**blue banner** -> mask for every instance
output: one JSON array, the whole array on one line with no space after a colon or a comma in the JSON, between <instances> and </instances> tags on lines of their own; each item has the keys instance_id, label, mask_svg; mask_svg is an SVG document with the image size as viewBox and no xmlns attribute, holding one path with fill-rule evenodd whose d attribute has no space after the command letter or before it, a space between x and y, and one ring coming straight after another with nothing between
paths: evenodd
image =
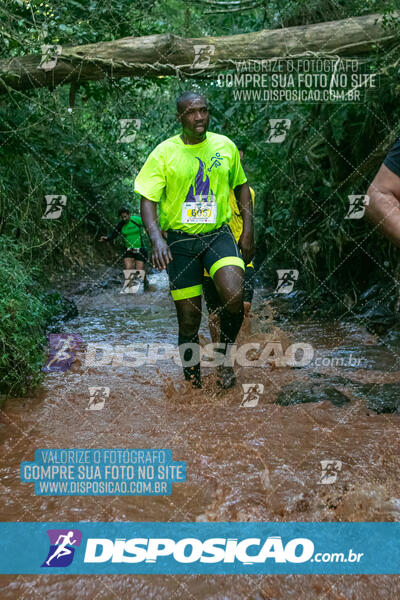
<instances>
[{"instance_id":1,"label":"blue banner","mask_svg":"<svg viewBox=\"0 0 400 600\"><path fill-rule=\"evenodd\" d=\"M270 523L266 522L254 523L149 523L116 522L112 523L47 523L12 522L0 524L0 531L3 550L0 557L0 574L128 574L390 574L400 574L400 523Z\"/></svg>"}]
</instances>

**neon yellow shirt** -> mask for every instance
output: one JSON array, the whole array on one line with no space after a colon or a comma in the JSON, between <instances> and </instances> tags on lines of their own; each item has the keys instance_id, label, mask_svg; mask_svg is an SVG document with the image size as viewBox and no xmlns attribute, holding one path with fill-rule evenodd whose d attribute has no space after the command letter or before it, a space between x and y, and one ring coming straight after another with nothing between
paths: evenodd
<instances>
[{"instance_id":1,"label":"neon yellow shirt","mask_svg":"<svg viewBox=\"0 0 400 600\"><path fill-rule=\"evenodd\" d=\"M192 145L184 144L179 134L169 138L157 146L150 154L135 180L135 191L149 200L160 203L160 226L162 230L176 229L192 233L203 233L214 230L228 222L231 216L229 201L229 190L247 181L236 145L228 137L207 131L205 141ZM203 203L206 222L187 222L201 211L199 202Z\"/></svg>"},{"instance_id":2,"label":"neon yellow shirt","mask_svg":"<svg viewBox=\"0 0 400 600\"><path fill-rule=\"evenodd\" d=\"M243 229L243 222L237 203L235 195L233 190L231 188L229 195L229 200L231 211L231 218L229 222L229 225L235 238L236 242L238 242L242 233ZM249 186L253 207L254 209L255 194L253 189Z\"/></svg>"}]
</instances>

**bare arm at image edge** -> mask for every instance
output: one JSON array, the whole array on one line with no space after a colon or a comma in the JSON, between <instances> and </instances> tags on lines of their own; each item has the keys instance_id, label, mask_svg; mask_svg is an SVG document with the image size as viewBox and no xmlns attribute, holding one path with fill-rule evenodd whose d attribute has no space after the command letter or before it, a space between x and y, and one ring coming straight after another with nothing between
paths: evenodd
<instances>
[{"instance_id":1,"label":"bare arm at image edge","mask_svg":"<svg viewBox=\"0 0 400 600\"><path fill-rule=\"evenodd\" d=\"M376 224L379 231L388 239L400 248L400 177L394 173L383 164L382 164L367 192L369 199L369 204L366 208L366 214L370 221Z\"/></svg>"}]
</instances>

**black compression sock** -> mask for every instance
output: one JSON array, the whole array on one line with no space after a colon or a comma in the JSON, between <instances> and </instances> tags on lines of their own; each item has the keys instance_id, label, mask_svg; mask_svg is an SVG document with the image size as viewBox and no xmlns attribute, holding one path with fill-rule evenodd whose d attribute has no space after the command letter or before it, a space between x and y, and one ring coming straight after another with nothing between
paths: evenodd
<instances>
[{"instance_id":1,"label":"black compression sock","mask_svg":"<svg viewBox=\"0 0 400 600\"><path fill-rule=\"evenodd\" d=\"M200 358L200 351L199 338L198 334L190 336L186 336L180 333L179 332L178 342L180 355L182 363L185 380L190 381L194 387L201 388ZM186 362L190 361L193 366L185 366ZM183 344L190 344L190 346L184 347Z\"/></svg>"},{"instance_id":2,"label":"black compression sock","mask_svg":"<svg viewBox=\"0 0 400 600\"><path fill-rule=\"evenodd\" d=\"M243 321L244 315L243 307L239 313L230 313L225 307L221 311L220 318L221 342L227 344L233 344L235 341L240 330Z\"/></svg>"},{"instance_id":3,"label":"black compression sock","mask_svg":"<svg viewBox=\"0 0 400 600\"><path fill-rule=\"evenodd\" d=\"M244 312L243 307L240 313L231 313L226 310L226 308L222 308L220 315L220 341L225 345L217 351L226 356L225 357L223 365L230 365L229 357L230 353L229 346L233 345L241 328L244 316Z\"/></svg>"}]
</instances>

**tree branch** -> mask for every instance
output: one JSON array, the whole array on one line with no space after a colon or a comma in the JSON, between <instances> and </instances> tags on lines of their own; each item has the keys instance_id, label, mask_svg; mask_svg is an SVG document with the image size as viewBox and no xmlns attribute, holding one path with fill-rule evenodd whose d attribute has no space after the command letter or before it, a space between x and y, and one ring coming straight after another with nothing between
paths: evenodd
<instances>
[{"instance_id":1,"label":"tree branch","mask_svg":"<svg viewBox=\"0 0 400 600\"><path fill-rule=\"evenodd\" d=\"M47 71L40 67L41 54L32 54L0 61L0 95L10 89L23 90L60 85L73 82L80 84L86 81L102 80L107 77L116 78L136 76L147 77L181 74L188 77L206 73L213 73L220 70L234 68L237 61L283 58L289 58L293 56L316 55L352 56L369 53L375 45L386 46L396 38L395 33L384 29L381 15L366 15L366 16L336 21L229 36L186 39L169 33L136 38L129 37L109 42L103 42L73 47L63 47L54 68ZM195 45L212 45L214 49L209 65L201 69L194 67Z\"/></svg>"}]
</instances>

